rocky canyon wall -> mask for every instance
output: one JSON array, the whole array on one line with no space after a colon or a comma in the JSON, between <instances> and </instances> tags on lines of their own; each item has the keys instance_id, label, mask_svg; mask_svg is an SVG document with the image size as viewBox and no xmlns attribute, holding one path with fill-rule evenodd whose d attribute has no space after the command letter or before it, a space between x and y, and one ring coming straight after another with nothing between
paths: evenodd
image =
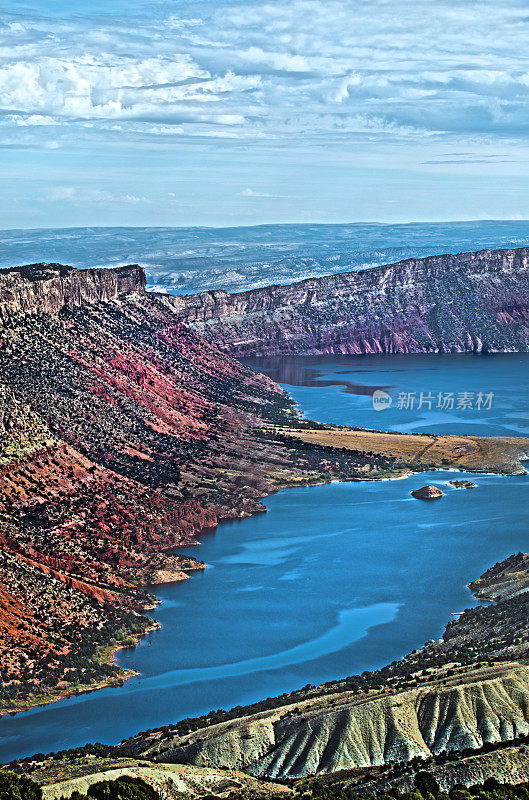
<instances>
[{"instance_id":1,"label":"rocky canyon wall","mask_svg":"<svg viewBox=\"0 0 529 800\"><path fill-rule=\"evenodd\" d=\"M39 263L0 271L0 321L4 322L13 314L34 312L57 313L64 307L71 308L83 305L116 300L134 293L144 294L146 282L144 270L137 265L133 265L111 269L94 269L78 270L63 265Z\"/></svg>"},{"instance_id":2,"label":"rocky canyon wall","mask_svg":"<svg viewBox=\"0 0 529 800\"><path fill-rule=\"evenodd\" d=\"M446 255L408 260L386 266L306 280L287 286L272 286L236 294L216 291L167 299L180 319L222 349L240 357L292 354L355 354L370 353L527 351L529 347L529 247L515 249Z\"/></svg>"}]
</instances>

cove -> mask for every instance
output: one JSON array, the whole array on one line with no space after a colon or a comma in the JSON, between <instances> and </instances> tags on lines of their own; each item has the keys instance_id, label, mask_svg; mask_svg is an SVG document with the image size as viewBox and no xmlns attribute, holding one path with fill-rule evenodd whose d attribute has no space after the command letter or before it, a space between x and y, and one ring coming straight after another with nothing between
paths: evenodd
<instances>
[{"instance_id":1,"label":"cove","mask_svg":"<svg viewBox=\"0 0 529 800\"><path fill-rule=\"evenodd\" d=\"M154 589L163 602L154 614L163 626L135 648L118 653L118 662L141 673L122 687L84 695L0 720L0 757L2 761L41 751L54 751L92 741L114 743L135 732L220 708L227 708L383 665L440 635L451 614L476 603L465 585L495 562L518 550L527 550L527 516L529 485L528 478L464 474L479 485L473 490L454 490L445 482L462 474L448 471L413 475L401 480L372 483L340 483L284 490L266 499L268 514L222 525L215 534L206 534L200 547L182 550L205 560L209 569L183 583L159 586ZM304 371L302 378L283 374L282 380L310 417L370 427L461 432L463 426L473 433L529 433L529 355L431 356L301 359L296 362ZM421 387L454 391L481 389L496 393L490 411L481 412L373 411L369 388L387 385L393 395ZM423 503L410 497L411 490L431 481L442 488L446 495L437 503ZM289 366L283 364L261 366L271 371Z\"/></svg>"}]
</instances>

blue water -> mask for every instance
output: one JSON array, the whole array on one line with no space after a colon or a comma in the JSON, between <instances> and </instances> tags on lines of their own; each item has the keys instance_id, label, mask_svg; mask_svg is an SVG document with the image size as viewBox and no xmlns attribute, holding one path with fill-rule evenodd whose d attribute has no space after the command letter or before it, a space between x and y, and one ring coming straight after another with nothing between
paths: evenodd
<instances>
[{"instance_id":1,"label":"blue water","mask_svg":"<svg viewBox=\"0 0 529 800\"><path fill-rule=\"evenodd\" d=\"M420 354L414 355L350 356L295 356L278 359L266 358L246 363L264 372L287 388L307 418L323 422L331 422L389 431L514 436L526 436L529 431L529 354L457 354L443 355ZM371 393L377 389L385 390L392 399L391 407L381 411L374 411ZM437 408L439 395L453 394L454 409ZM490 407L478 409L478 396L480 391L484 398L490 395ZM468 407L457 408L462 393L469 393ZM399 404L400 395L405 396L405 402ZM433 400L426 402L426 396L432 396ZM420 409L421 392L424 401Z\"/></svg>"},{"instance_id":2,"label":"blue water","mask_svg":"<svg viewBox=\"0 0 529 800\"><path fill-rule=\"evenodd\" d=\"M527 521L529 478L469 475L479 486L472 490L454 490L445 482L462 474L445 471L376 483L343 483L285 490L267 499L268 514L220 526L218 533L205 536L201 547L184 550L207 561L209 569L183 583L156 587L163 602L155 614L163 627L134 650L121 651L117 661L142 673L120 688L88 694L0 721L0 756L3 760L40 751L53 751L90 741L117 742L126 735L218 708L226 708L382 665L439 636L451 614L475 603L465 585L493 563L528 546ZM463 425L490 433L529 432L528 395L529 355L384 357L297 360L298 374L281 374L310 416L372 427L448 430ZM494 391L491 410L437 415L394 410L374 412L368 392L375 386L391 386L391 392L422 390L423 382L426 389ZM447 492L439 502L428 504L410 498L411 490L431 481ZM266 364L270 372L289 366Z\"/></svg>"}]
</instances>

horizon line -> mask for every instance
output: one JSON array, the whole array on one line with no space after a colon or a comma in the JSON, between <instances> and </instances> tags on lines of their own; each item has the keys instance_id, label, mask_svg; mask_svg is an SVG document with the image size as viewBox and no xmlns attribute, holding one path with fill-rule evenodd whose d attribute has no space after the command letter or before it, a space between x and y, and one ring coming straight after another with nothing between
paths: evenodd
<instances>
[{"instance_id":1,"label":"horizon line","mask_svg":"<svg viewBox=\"0 0 529 800\"><path fill-rule=\"evenodd\" d=\"M371 226L389 227L421 225L465 224L480 223L507 223L520 224L529 223L529 219L490 218L489 217L464 219L412 220L405 222L386 222L374 220L366 221L320 222L278 222L232 225L124 225L75 225L57 226L0 228L0 233L43 231L92 230L197 230L225 230L248 229L275 227L320 227Z\"/></svg>"}]
</instances>

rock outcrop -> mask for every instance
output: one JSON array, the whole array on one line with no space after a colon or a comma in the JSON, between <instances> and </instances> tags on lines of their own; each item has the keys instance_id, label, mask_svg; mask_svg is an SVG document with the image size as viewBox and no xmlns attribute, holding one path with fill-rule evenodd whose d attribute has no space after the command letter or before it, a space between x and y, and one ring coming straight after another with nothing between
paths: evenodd
<instances>
[{"instance_id":1,"label":"rock outcrop","mask_svg":"<svg viewBox=\"0 0 529 800\"><path fill-rule=\"evenodd\" d=\"M477 580L470 583L469 588L480 600L496 602L518 596L529 591L529 553L518 553L495 565L488 570Z\"/></svg>"},{"instance_id":2,"label":"rock outcrop","mask_svg":"<svg viewBox=\"0 0 529 800\"><path fill-rule=\"evenodd\" d=\"M527 351L529 347L529 248L476 252L408 260L387 266L305 280L288 286L274 286L233 294L217 291L167 299L180 319L223 350L242 357L290 354L335 354Z\"/></svg>"},{"instance_id":3,"label":"rock outcrop","mask_svg":"<svg viewBox=\"0 0 529 800\"><path fill-rule=\"evenodd\" d=\"M423 500L431 500L440 498L443 496L443 492L437 487L433 485L426 485L422 487L412 491L411 494L415 498Z\"/></svg>"},{"instance_id":4,"label":"rock outcrop","mask_svg":"<svg viewBox=\"0 0 529 800\"><path fill-rule=\"evenodd\" d=\"M0 271L0 320L5 322L12 314L41 312L50 313L58 313L63 307L72 308L80 305L112 301L137 293L145 293L146 280L144 270L137 265L133 265L111 269L94 269L78 270L64 265L39 263Z\"/></svg>"},{"instance_id":5,"label":"rock outcrop","mask_svg":"<svg viewBox=\"0 0 529 800\"><path fill-rule=\"evenodd\" d=\"M482 752L478 754L465 756L440 765L428 764L427 770L435 779L443 791L447 791L457 784L467 786L483 783L489 778L494 778L501 783L515 784L529 781L529 748L524 744L510 747L503 747L491 752ZM363 781L361 787L362 794L369 795L387 791L393 788L397 788L401 791L413 791L415 787L414 782L414 771L396 779L375 778L371 781ZM352 787L355 782L346 780L339 783L347 788ZM360 794L360 790L357 784L356 791Z\"/></svg>"}]
</instances>

